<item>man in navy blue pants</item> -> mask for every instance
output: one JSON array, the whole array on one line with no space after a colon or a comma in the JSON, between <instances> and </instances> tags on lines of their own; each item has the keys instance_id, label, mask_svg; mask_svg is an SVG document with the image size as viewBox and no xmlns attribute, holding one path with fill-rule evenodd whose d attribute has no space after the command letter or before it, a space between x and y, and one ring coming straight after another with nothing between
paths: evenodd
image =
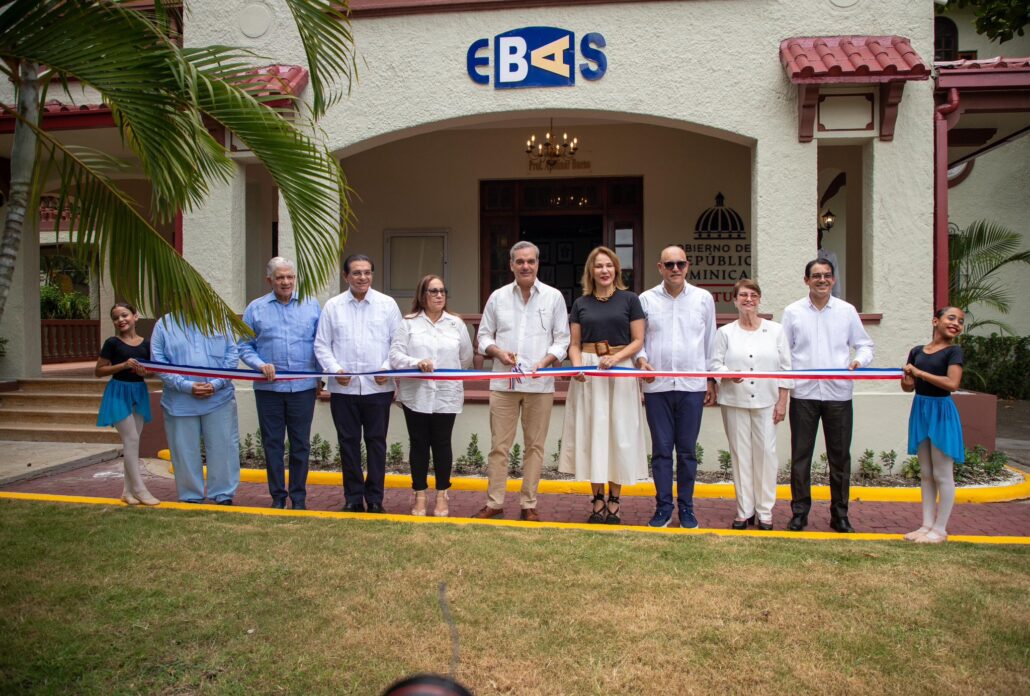
<instances>
[{"instance_id":1,"label":"man in navy blue pants","mask_svg":"<svg viewBox=\"0 0 1030 696\"><path fill-rule=\"evenodd\" d=\"M266 381L254 383L254 394L265 457L269 491L273 508L284 509L288 495L294 509L306 509L306 483L308 472L310 435L319 379L277 380L277 371L318 372L313 345L320 312L319 302L313 298L299 299L295 293L297 276L294 263L280 256L267 262L266 279L273 291L249 303L242 320L254 331L254 337L239 342L240 359L250 367L263 373ZM289 489L285 477L285 439L289 435Z\"/></svg>"},{"instance_id":2,"label":"man in navy blue pants","mask_svg":"<svg viewBox=\"0 0 1030 696\"><path fill-rule=\"evenodd\" d=\"M693 507L693 495L697 466L695 450L704 405L716 404L716 387L714 379L696 378L660 378L644 379L643 387L645 406L652 442L652 471L656 489L656 511L648 526L667 527L674 511L672 492L672 453L676 451L677 506L681 528L695 528L699 526ZM684 250L677 245L662 249L658 268L663 280L661 284L641 294L640 299L647 318L644 347L636 358L637 367L643 370L698 372L710 371L716 330L714 300L709 292L685 283L689 266Z\"/></svg>"}]
</instances>

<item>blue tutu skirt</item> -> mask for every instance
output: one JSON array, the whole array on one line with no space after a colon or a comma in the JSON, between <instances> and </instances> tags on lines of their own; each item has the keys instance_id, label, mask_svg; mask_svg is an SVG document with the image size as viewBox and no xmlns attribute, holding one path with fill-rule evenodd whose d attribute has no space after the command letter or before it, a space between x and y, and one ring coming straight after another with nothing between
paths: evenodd
<instances>
[{"instance_id":1,"label":"blue tutu skirt","mask_svg":"<svg viewBox=\"0 0 1030 696\"><path fill-rule=\"evenodd\" d=\"M916 394L912 403L909 424L908 454L915 455L920 444L928 438L934 446L957 462L964 462L965 448L961 423L958 411L951 396L934 397Z\"/></svg>"},{"instance_id":2,"label":"blue tutu skirt","mask_svg":"<svg viewBox=\"0 0 1030 696\"><path fill-rule=\"evenodd\" d=\"M112 426L131 415L134 411L142 416L145 423L151 420L150 400L146 382L129 382L112 379L108 381L104 392L97 419L97 427Z\"/></svg>"}]
</instances>

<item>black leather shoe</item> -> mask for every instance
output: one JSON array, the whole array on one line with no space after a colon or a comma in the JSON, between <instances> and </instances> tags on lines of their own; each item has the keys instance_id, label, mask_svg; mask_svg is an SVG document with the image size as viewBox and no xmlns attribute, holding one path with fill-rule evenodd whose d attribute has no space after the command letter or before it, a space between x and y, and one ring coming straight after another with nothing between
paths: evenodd
<instances>
[{"instance_id":1,"label":"black leather shoe","mask_svg":"<svg viewBox=\"0 0 1030 696\"><path fill-rule=\"evenodd\" d=\"M764 531L769 531L773 530L773 524L770 522L765 522L759 521L757 524L757 529Z\"/></svg>"},{"instance_id":2,"label":"black leather shoe","mask_svg":"<svg viewBox=\"0 0 1030 696\"><path fill-rule=\"evenodd\" d=\"M847 517L843 517L835 520L831 520L830 525L831 529L839 533L854 533L857 531L851 526Z\"/></svg>"},{"instance_id":3,"label":"black leather shoe","mask_svg":"<svg viewBox=\"0 0 1030 696\"><path fill-rule=\"evenodd\" d=\"M342 511L347 512L357 513L361 513L365 512L365 507L363 503L348 503L343 506Z\"/></svg>"},{"instance_id":4,"label":"black leather shoe","mask_svg":"<svg viewBox=\"0 0 1030 696\"><path fill-rule=\"evenodd\" d=\"M292 506L292 510L306 510L306 503L302 501L302 502L293 501Z\"/></svg>"},{"instance_id":5,"label":"black leather shoe","mask_svg":"<svg viewBox=\"0 0 1030 696\"><path fill-rule=\"evenodd\" d=\"M275 499L272 501L271 508L274 509L285 509L286 505L285 499Z\"/></svg>"},{"instance_id":6,"label":"black leather shoe","mask_svg":"<svg viewBox=\"0 0 1030 696\"><path fill-rule=\"evenodd\" d=\"M233 503L232 499L223 499L225 500L217 501L216 504L219 505L227 506L231 506L234 504Z\"/></svg>"},{"instance_id":7,"label":"black leather shoe","mask_svg":"<svg viewBox=\"0 0 1030 696\"><path fill-rule=\"evenodd\" d=\"M794 514L788 524L788 530L793 531L802 531L807 525L807 514Z\"/></svg>"},{"instance_id":8,"label":"black leather shoe","mask_svg":"<svg viewBox=\"0 0 1030 696\"><path fill-rule=\"evenodd\" d=\"M735 530L743 530L747 529L748 524L748 520L738 520L734 519L730 527Z\"/></svg>"},{"instance_id":9,"label":"black leather shoe","mask_svg":"<svg viewBox=\"0 0 1030 696\"><path fill-rule=\"evenodd\" d=\"M381 504L377 503L369 503L367 507L367 513L373 513L380 514L385 513L385 509Z\"/></svg>"}]
</instances>

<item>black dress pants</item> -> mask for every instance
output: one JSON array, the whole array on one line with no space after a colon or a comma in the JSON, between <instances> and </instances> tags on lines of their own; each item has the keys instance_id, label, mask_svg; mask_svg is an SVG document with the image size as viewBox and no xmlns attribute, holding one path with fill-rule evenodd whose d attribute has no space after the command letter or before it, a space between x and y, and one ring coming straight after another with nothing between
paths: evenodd
<instances>
[{"instance_id":1,"label":"black dress pants","mask_svg":"<svg viewBox=\"0 0 1030 696\"><path fill-rule=\"evenodd\" d=\"M412 480L412 490L421 491L428 489L428 470L431 449L434 470L436 491L444 491L451 487L450 479L452 468L452 433L456 418L455 413L420 413L402 405L410 440L409 451L409 458Z\"/></svg>"},{"instance_id":2,"label":"black dress pants","mask_svg":"<svg viewBox=\"0 0 1030 696\"><path fill-rule=\"evenodd\" d=\"M349 504L382 504L384 495L386 456L386 440L389 423L390 408L393 398L393 392L383 392L365 395L332 393L330 400L331 412L337 432L341 456L345 502ZM365 441L367 460L367 477L363 478L360 451L361 439Z\"/></svg>"},{"instance_id":3,"label":"black dress pants","mask_svg":"<svg viewBox=\"0 0 1030 696\"><path fill-rule=\"evenodd\" d=\"M837 520L847 516L850 489L851 459L850 452L853 423L852 401L828 401L791 398L789 408L789 416L791 432L791 508L794 515L807 515L811 508L811 470L812 458L819 422L822 421L826 451L828 456L831 502L831 520Z\"/></svg>"}]
</instances>

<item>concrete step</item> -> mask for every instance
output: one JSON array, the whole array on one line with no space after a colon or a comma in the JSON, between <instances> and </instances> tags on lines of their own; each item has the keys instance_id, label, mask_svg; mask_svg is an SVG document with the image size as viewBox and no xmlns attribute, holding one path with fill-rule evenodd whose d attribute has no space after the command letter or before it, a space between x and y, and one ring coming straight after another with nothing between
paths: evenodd
<instances>
[{"instance_id":1,"label":"concrete step","mask_svg":"<svg viewBox=\"0 0 1030 696\"><path fill-rule=\"evenodd\" d=\"M29 423L4 423L0 428L0 440L51 442L66 442L107 443L116 444L120 443L120 438L115 428L103 428L79 426L60 426L52 428Z\"/></svg>"},{"instance_id":2,"label":"concrete step","mask_svg":"<svg viewBox=\"0 0 1030 696\"><path fill-rule=\"evenodd\" d=\"M102 394L31 392L18 391L12 392L0 393L0 409L19 408L38 410L90 409L98 410L102 399Z\"/></svg>"},{"instance_id":3,"label":"concrete step","mask_svg":"<svg viewBox=\"0 0 1030 696\"><path fill-rule=\"evenodd\" d=\"M53 426L61 425L82 426L94 426L97 418L97 409L71 408L60 409L40 408L0 408L0 426L10 423L28 423Z\"/></svg>"},{"instance_id":4,"label":"concrete step","mask_svg":"<svg viewBox=\"0 0 1030 696\"><path fill-rule=\"evenodd\" d=\"M51 393L74 394L93 394L102 395L106 386L107 380L94 378L29 378L19 380L20 390L26 393Z\"/></svg>"},{"instance_id":5,"label":"concrete step","mask_svg":"<svg viewBox=\"0 0 1030 696\"><path fill-rule=\"evenodd\" d=\"M55 392L68 394L75 393L102 395L108 382L108 378L29 378L18 380L20 390L27 393L51 393ZM162 389L162 382L158 379L146 379L148 391L157 391Z\"/></svg>"}]
</instances>

